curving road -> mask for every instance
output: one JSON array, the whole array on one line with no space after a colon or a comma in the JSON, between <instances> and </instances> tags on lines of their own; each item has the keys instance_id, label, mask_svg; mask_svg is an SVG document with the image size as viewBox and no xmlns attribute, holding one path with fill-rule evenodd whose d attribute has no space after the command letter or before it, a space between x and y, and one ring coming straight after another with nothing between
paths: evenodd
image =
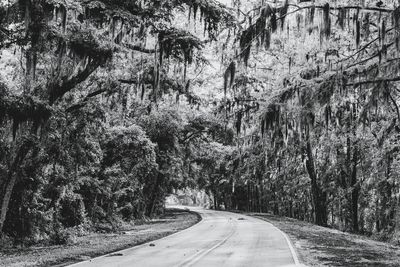
<instances>
[{"instance_id":1,"label":"curving road","mask_svg":"<svg viewBox=\"0 0 400 267\"><path fill-rule=\"evenodd\" d=\"M297 266L298 262L297 257L286 235L269 223L262 220L234 213L201 209L202 208L190 208L202 215L202 221L187 229L162 239L145 244L115 253L72 265L78 267L98 267L107 266L124 267L181 266L221 267L225 266L230 267L238 266L255 267L261 266L282 267Z\"/></svg>"}]
</instances>

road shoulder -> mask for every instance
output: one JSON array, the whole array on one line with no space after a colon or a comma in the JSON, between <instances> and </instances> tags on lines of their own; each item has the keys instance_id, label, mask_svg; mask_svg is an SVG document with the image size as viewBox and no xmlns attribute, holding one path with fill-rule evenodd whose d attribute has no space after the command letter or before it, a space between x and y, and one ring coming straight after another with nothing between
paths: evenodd
<instances>
[{"instance_id":1,"label":"road shoulder","mask_svg":"<svg viewBox=\"0 0 400 267\"><path fill-rule=\"evenodd\" d=\"M308 266L350 266L354 267L375 266L400 266L400 247L392 245L387 243L375 241L363 236L346 233L336 230L319 226L298 220L266 214L254 213L244 213L247 215L267 221L271 223L289 236L294 246L299 257L300 262Z\"/></svg>"},{"instance_id":2,"label":"road shoulder","mask_svg":"<svg viewBox=\"0 0 400 267\"><path fill-rule=\"evenodd\" d=\"M85 236L77 237L73 244L60 246L44 246L40 247L36 246L21 248L23 247L11 248L0 248L0 257L1 259L0 266L65 266L74 263L121 250L165 237L188 228L199 222L201 218L198 214L185 210L170 209L164 216L159 219L142 224L131 225L131 227L116 232L108 233L91 233Z\"/></svg>"}]
</instances>

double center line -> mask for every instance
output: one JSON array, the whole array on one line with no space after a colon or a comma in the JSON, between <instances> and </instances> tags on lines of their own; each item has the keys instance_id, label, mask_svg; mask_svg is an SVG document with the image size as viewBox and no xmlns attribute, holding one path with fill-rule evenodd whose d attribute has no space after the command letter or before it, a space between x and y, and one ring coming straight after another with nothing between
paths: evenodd
<instances>
[{"instance_id":1,"label":"double center line","mask_svg":"<svg viewBox=\"0 0 400 267\"><path fill-rule=\"evenodd\" d=\"M230 229L231 228L227 235L221 240L216 243L216 244L209 248L205 248L205 249L199 251L187 259L182 263L177 266L178 267L186 267L191 266L197 262L202 258L217 248L221 246L225 243L235 234L236 230L236 223L233 227L233 220L229 220L230 225Z\"/></svg>"}]
</instances>

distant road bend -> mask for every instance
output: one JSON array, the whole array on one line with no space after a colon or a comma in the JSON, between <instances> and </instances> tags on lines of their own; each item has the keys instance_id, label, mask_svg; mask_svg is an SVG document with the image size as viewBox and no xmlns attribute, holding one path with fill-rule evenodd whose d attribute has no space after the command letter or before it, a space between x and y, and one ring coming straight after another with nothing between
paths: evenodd
<instances>
[{"instance_id":1,"label":"distant road bend","mask_svg":"<svg viewBox=\"0 0 400 267\"><path fill-rule=\"evenodd\" d=\"M267 267L280 267L299 266L296 254L286 235L271 224L256 218L228 212L208 210L197 208L190 208L202 215L202 221L192 227L167 237L145 244L76 264L70 266L81 267L108 267L112 266L119 267L142 267L175 266L179 267L190 266L213 267L232 267L237 266L256 267L260 266Z\"/></svg>"}]
</instances>

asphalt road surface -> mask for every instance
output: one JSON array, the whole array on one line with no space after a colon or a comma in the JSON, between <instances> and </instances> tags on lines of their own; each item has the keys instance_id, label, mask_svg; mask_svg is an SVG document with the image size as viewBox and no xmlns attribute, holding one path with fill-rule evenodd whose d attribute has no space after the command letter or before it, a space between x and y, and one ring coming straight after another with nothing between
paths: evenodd
<instances>
[{"instance_id":1,"label":"asphalt road surface","mask_svg":"<svg viewBox=\"0 0 400 267\"><path fill-rule=\"evenodd\" d=\"M254 267L281 267L298 266L297 257L286 235L269 223L255 218L228 212L208 210L199 208L190 208L202 215L202 221L187 229L162 239L83 262L70 266L83 267L109 267L113 266L120 267L131 267L174 266L229 267L239 266Z\"/></svg>"}]
</instances>

